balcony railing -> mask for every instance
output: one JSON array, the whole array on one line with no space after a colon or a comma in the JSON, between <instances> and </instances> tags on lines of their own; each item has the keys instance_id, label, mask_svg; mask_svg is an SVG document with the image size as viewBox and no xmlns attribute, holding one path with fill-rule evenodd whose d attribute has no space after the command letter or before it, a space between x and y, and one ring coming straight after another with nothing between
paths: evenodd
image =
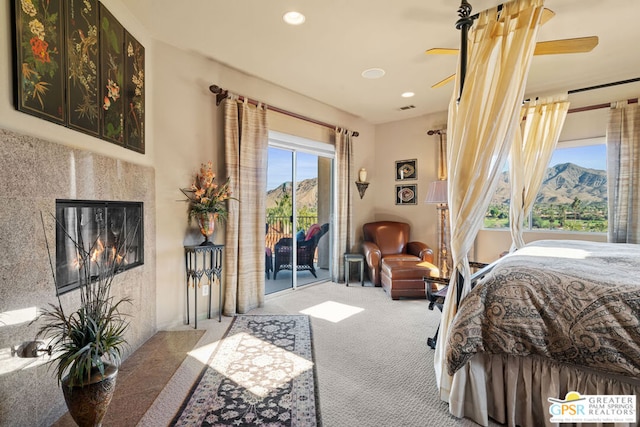
<instances>
[{"instance_id":1,"label":"balcony railing","mask_svg":"<svg viewBox=\"0 0 640 427\"><path fill-rule=\"evenodd\" d=\"M294 234L291 219L292 218L287 216L267 218L266 221L267 226L266 229L266 246L273 250L275 245L282 237L292 237L297 231L302 230L307 231L311 225L317 223L317 216L297 216L298 225Z\"/></svg>"}]
</instances>

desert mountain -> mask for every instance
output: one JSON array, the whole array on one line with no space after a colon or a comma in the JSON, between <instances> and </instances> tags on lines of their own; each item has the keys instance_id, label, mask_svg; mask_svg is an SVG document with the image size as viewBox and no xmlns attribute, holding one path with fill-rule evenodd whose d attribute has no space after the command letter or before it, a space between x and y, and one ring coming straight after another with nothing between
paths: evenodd
<instances>
[{"instance_id":1,"label":"desert mountain","mask_svg":"<svg viewBox=\"0 0 640 427\"><path fill-rule=\"evenodd\" d=\"M583 203L602 202L607 201L607 180L606 171L586 168L570 163L556 165L547 169L536 203L571 204L576 196ZM504 172L501 177L492 204L508 204L510 197L510 190L508 180L508 172Z\"/></svg>"},{"instance_id":2,"label":"desert mountain","mask_svg":"<svg viewBox=\"0 0 640 427\"><path fill-rule=\"evenodd\" d=\"M317 182L317 178L310 179L307 179L299 182L296 190L297 204L300 207L307 206L309 207L317 205L318 195ZM283 183L274 189L267 191L266 198L266 207L271 208L276 206L277 202L285 193L291 196L291 187L292 185L291 180Z\"/></svg>"}]
</instances>

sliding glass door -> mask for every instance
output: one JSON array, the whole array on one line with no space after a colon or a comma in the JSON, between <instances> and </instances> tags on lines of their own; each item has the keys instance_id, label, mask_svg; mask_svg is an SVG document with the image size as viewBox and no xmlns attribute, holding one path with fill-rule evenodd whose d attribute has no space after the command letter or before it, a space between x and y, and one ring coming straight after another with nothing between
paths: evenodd
<instances>
[{"instance_id":1,"label":"sliding glass door","mask_svg":"<svg viewBox=\"0 0 640 427\"><path fill-rule=\"evenodd\" d=\"M266 194L267 203L266 218L266 281L265 292L268 294L324 280L330 280L330 244L331 236L333 156L325 151L316 149L309 142L301 144L307 140L275 134L271 135L268 153L268 176Z\"/></svg>"}]
</instances>

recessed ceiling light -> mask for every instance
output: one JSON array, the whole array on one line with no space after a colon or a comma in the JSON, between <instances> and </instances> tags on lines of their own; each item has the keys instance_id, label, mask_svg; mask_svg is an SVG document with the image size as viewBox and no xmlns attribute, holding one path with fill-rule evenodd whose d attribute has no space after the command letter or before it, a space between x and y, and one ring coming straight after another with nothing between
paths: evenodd
<instances>
[{"instance_id":1,"label":"recessed ceiling light","mask_svg":"<svg viewBox=\"0 0 640 427\"><path fill-rule=\"evenodd\" d=\"M401 94L401 97L405 98L409 98L415 96L415 93L413 92L405 92Z\"/></svg>"},{"instance_id":2,"label":"recessed ceiling light","mask_svg":"<svg viewBox=\"0 0 640 427\"><path fill-rule=\"evenodd\" d=\"M361 75L365 78L370 79L375 79L380 78L385 75L385 71L383 69L379 68L372 68L364 71L363 71Z\"/></svg>"},{"instance_id":3,"label":"recessed ceiling light","mask_svg":"<svg viewBox=\"0 0 640 427\"><path fill-rule=\"evenodd\" d=\"M283 19L287 24L294 25L300 25L304 23L306 19L304 15L301 13L295 11L292 11L288 12L283 15Z\"/></svg>"}]
</instances>

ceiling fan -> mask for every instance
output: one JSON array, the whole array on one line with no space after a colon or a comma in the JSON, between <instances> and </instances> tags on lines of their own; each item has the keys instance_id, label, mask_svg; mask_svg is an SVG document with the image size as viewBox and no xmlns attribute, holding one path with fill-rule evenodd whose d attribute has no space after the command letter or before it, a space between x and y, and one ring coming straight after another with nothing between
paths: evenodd
<instances>
[{"instance_id":1,"label":"ceiling fan","mask_svg":"<svg viewBox=\"0 0 640 427\"><path fill-rule=\"evenodd\" d=\"M537 43L534 51L534 55L550 55L555 54L584 53L589 52L595 48L598 44L599 40L597 36L584 37L546 41ZM457 55L460 49L447 48L430 48L425 53L429 55ZM543 25L556 15L554 12L545 8L542 14L540 25ZM454 80L456 74L453 74L434 84L431 88L438 88L443 86Z\"/></svg>"}]
</instances>

